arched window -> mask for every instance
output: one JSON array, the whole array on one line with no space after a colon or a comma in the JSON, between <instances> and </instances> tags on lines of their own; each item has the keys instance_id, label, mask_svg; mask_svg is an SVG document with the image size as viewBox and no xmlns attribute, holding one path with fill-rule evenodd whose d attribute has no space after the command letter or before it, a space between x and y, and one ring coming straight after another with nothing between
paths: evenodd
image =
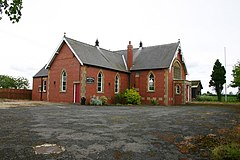
<instances>
[{"instance_id":1,"label":"arched window","mask_svg":"<svg viewBox=\"0 0 240 160\"><path fill-rule=\"evenodd\" d=\"M148 77L148 91L154 91L155 89L155 82L153 81L155 81L153 73L150 73Z\"/></svg>"},{"instance_id":2,"label":"arched window","mask_svg":"<svg viewBox=\"0 0 240 160\"><path fill-rule=\"evenodd\" d=\"M66 71L63 71L61 75L61 91L65 92L67 87L66 84L67 86L67 75Z\"/></svg>"},{"instance_id":3,"label":"arched window","mask_svg":"<svg viewBox=\"0 0 240 160\"><path fill-rule=\"evenodd\" d=\"M102 72L99 72L98 75L97 81L98 79L97 84L97 91L99 92L103 92L103 76Z\"/></svg>"},{"instance_id":4,"label":"arched window","mask_svg":"<svg viewBox=\"0 0 240 160\"><path fill-rule=\"evenodd\" d=\"M179 85L176 85L176 94L180 94L181 93L181 89Z\"/></svg>"},{"instance_id":5,"label":"arched window","mask_svg":"<svg viewBox=\"0 0 240 160\"><path fill-rule=\"evenodd\" d=\"M174 72L173 70L174 74L174 79L182 79L181 72L181 64L180 66L179 62L175 62L174 65Z\"/></svg>"},{"instance_id":6,"label":"arched window","mask_svg":"<svg viewBox=\"0 0 240 160\"><path fill-rule=\"evenodd\" d=\"M115 86L114 91L115 93L119 93L120 88L119 90L120 80L118 73L115 77L115 81L114 88Z\"/></svg>"}]
</instances>

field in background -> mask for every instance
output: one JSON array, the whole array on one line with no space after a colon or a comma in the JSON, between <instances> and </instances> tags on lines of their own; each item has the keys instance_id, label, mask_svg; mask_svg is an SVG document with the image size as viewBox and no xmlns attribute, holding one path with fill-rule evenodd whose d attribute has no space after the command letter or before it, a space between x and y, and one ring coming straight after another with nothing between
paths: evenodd
<instances>
[{"instance_id":1,"label":"field in background","mask_svg":"<svg viewBox=\"0 0 240 160\"><path fill-rule=\"evenodd\" d=\"M217 97L216 95L200 95L202 96L198 96L194 101L209 102L218 102ZM238 100L236 95L227 95L227 102L230 103L240 103ZM223 95L222 98L222 102L225 102L225 95Z\"/></svg>"}]
</instances>

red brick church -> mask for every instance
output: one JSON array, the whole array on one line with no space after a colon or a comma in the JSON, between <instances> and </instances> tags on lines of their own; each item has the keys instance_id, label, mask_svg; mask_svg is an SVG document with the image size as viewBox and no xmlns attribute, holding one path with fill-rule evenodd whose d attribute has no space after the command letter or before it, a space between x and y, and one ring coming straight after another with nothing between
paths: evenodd
<instances>
[{"instance_id":1,"label":"red brick church","mask_svg":"<svg viewBox=\"0 0 240 160\"><path fill-rule=\"evenodd\" d=\"M191 82L186 80L187 70L181 50L180 41L168 44L146 47L140 42L139 48L133 48L130 41L126 49L127 50L114 51L110 51L99 47L99 43L97 39L94 46L64 36L60 44L57 48L50 60L33 78L33 84L32 99L54 102L61 102L80 103L82 97L86 97L86 104L89 104L91 96L106 96L108 99L108 103L112 104L115 103L115 95L118 93L123 92L128 88L134 88L140 93L142 104L150 104L152 100L156 100L161 105L174 105L185 104L191 100Z\"/></svg>"}]
</instances>

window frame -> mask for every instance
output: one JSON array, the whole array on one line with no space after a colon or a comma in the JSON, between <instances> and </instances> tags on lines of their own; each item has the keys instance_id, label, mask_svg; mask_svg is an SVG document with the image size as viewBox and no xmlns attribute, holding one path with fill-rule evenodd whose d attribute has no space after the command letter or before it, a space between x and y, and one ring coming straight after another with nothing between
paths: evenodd
<instances>
[{"instance_id":1,"label":"window frame","mask_svg":"<svg viewBox=\"0 0 240 160\"><path fill-rule=\"evenodd\" d=\"M119 93L120 89L120 75L118 74L116 74L114 82L114 92L115 94Z\"/></svg>"},{"instance_id":2,"label":"window frame","mask_svg":"<svg viewBox=\"0 0 240 160\"><path fill-rule=\"evenodd\" d=\"M97 93L103 93L103 84L104 76L102 71L100 71L97 75ZM100 84L99 81L100 80L101 80ZM98 76L101 75L100 77ZM99 78L100 78L101 79L99 79ZM100 89L100 90L99 91L99 89Z\"/></svg>"},{"instance_id":3,"label":"window frame","mask_svg":"<svg viewBox=\"0 0 240 160\"><path fill-rule=\"evenodd\" d=\"M38 85L38 92L42 92L42 88L41 85Z\"/></svg>"},{"instance_id":4,"label":"window frame","mask_svg":"<svg viewBox=\"0 0 240 160\"><path fill-rule=\"evenodd\" d=\"M182 78L182 67L180 62L176 60L174 63L173 68L173 77L174 79L178 79L181 80ZM175 69L178 69L178 73L177 75L177 70Z\"/></svg>"},{"instance_id":5,"label":"window frame","mask_svg":"<svg viewBox=\"0 0 240 160\"><path fill-rule=\"evenodd\" d=\"M64 69L61 74L61 92L66 92L67 90L67 73Z\"/></svg>"},{"instance_id":6,"label":"window frame","mask_svg":"<svg viewBox=\"0 0 240 160\"><path fill-rule=\"evenodd\" d=\"M154 92L155 90L155 76L153 72L150 72L148 75L147 84L148 82L148 91L150 92ZM153 80L152 81L152 82L149 81ZM153 84L150 84L151 83Z\"/></svg>"},{"instance_id":7,"label":"window frame","mask_svg":"<svg viewBox=\"0 0 240 160\"><path fill-rule=\"evenodd\" d=\"M43 80L42 84L43 82L43 87L42 91L45 92L47 91L47 82L48 81L44 80Z\"/></svg>"},{"instance_id":8,"label":"window frame","mask_svg":"<svg viewBox=\"0 0 240 160\"><path fill-rule=\"evenodd\" d=\"M176 85L175 89L175 93L178 95L182 94L181 93L181 86L180 85Z\"/></svg>"}]
</instances>

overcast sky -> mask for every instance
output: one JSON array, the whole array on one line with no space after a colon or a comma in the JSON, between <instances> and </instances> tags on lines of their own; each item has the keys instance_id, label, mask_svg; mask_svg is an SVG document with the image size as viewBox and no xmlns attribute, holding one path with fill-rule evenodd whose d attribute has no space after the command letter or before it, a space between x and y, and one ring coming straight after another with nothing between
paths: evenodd
<instances>
[{"instance_id":1,"label":"overcast sky","mask_svg":"<svg viewBox=\"0 0 240 160\"><path fill-rule=\"evenodd\" d=\"M224 66L224 47L226 47L227 67L227 85L233 79L231 75L233 66L240 58L239 50L240 40L240 0L117 0L43 0L39 1L35 0L23 0L22 18L19 23L12 24L5 14L0 22L0 74L27 77L32 84L32 78L50 59L60 42L65 31L68 37L75 39L79 41L94 45L96 39L98 38L101 48L113 50L126 49L128 41L132 41L133 47L138 47L141 40L144 47L149 46L177 42L180 38L184 58L186 62L189 74L187 80L201 80L204 88L203 93L208 91L213 92L208 86L214 62L218 59ZM236 89L228 88L228 92L236 92Z\"/></svg>"}]
</instances>

